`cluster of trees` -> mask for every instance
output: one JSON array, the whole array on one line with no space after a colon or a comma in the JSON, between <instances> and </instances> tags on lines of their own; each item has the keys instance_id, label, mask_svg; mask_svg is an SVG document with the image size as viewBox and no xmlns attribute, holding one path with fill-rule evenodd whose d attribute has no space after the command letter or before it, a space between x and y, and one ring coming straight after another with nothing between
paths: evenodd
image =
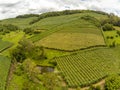
<instances>
[{"instance_id":1,"label":"cluster of trees","mask_svg":"<svg viewBox=\"0 0 120 90\"><path fill-rule=\"evenodd\" d=\"M15 18L24 18L35 17L39 17L39 15L37 14L27 14L23 15L20 15Z\"/></svg>"},{"instance_id":2,"label":"cluster of trees","mask_svg":"<svg viewBox=\"0 0 120 90\"><path fill-rule=\"evenodd\" d=\"M4 34L7 33L11 32L9 31L14 31L19 30L19 27L11 24L2 24L4 25L0 25L0 32Z\"/></svg>"},{"instance_id":3,"label":"cluster of trees","mask_svg":"<svg viewBox=\"0 0 120 90\"><path fill-rule=\"evenodd\" d=\"M107 23L110 24L114 25L115 26L119 26L120 28L120 18L112 13L107 15L108 17L108 19L101 20L101 24L102 26Z\"/></svg>"},{"instance_id":4,"label":"cluster of trees","mask_svg":"<svg viewBox=\"0 0 120 90\"><path fill-rule=\"evenodd\" d=\"M30 35L34 34L38 34L42 32L38 30L34 30L33 28L27 27L29 28L25 28L24 27L23 32L25 32L25 34L29 34Z\"/></svg>"},{"instance_id":5,"label":"cluster of trees","mask_svg":"<svg viewBox=\"0 0 120 90\"><path fill-rule=\"evenodd\" d=\"M34 30L31 28L26 28L22 31L26 33L24 34L30 34L31 35L32 34Z\"/></svg>"},{"instance_id":6,"label":"cluster of trees","mask_svg":"<svg viewBox=\"0 0 120 90\"><path fill-rule=\"evenodd\" d=\"M22 39L19 43L19 44L16 48L11 51L11 57L14 63L15 61L19 62L23 62L25 59L29 58L37 60L46 59L47 59L47 58L44 53L44 48L41 46L42 47L36 46L30 41L26 39Z\"/></svg>"},{"instance_id":7,"label":"cluster of trees","mask_svg":"<svg viewBox=\"0 0 120 90\"><path fill-rule=\"evenodd\" d=\"M40 72L41 72L39 68L35 66L37 65L30 59L26 59L23 63L19 63L17 66L15 71L14 72L15 75L19 76L23 76L25 78L23 84L22 90L59 90L58 88L62 88L61 87L60 81L61 81L57 76L55 73L45 73L41 74ZM61 90L63 89L59 89Z\"/></svg>"},{"instance_id":8,"label":"cluster of trees","mask_svg":"<svg viewBox=\"0 0 120 90\"><path fill-rule=\"evenodd\" d=\"M115 27L114 29L113 24L112 24L107 23L102 26L103 31L110 31L115 30Z\"/></svg>"}]
</instances>

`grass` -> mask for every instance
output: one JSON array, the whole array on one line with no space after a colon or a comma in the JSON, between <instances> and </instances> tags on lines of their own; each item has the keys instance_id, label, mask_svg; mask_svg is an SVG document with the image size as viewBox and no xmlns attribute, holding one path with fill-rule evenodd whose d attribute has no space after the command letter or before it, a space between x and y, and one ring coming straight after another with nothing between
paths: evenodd
<instances>
[{"instance_id":1,"label":"grass","mask_svg":"<svg viewBox=\"0 0 120 90\"><path fill-rule=\"evenodd\" d=\"M5 87L8 74L10 66L11 60L8 58L0 55L0 90L5 90Z\"/></svg>"},{"instance_id":2,"label":"grass","mask_svg":"<svg viewBox=\"0 0 120 90\"><path fill-rule=\"evenodd\" d=\"M16 31L18 32L11 32L7 34L2 37L2 40L7 41L8 41L14 44L11 48L8 49L1 53L4 55L9 56L9 51L13 49L17 46L19 41L23 38L24 34L24 32L20 31Z\"/></svg>"},{"instance_id":3,"label":"grass","mask_svg":"<svg viewBox=\"0 0 120 90\"><path fill-rule=\"evenodd\" d=\"M57 66L59 70L69 86L72 87L76 87L80 86L83 87L93 84L91 83L95 83L107 76L113 74L119 74L120 72L119 63L120 65L119 57L120 59L120 52L119 54L120 47L116 47L118 48L111 48L113 49L107 48L95 49L81 52L73 55L71 55L60 57L53 59L57 62Z\"/></svg>"},{"instance_id":4,"label":"grass","mask_svg":"<svg viewBox=\"0 0 120 90\"><path fill-rule=\"evenodd\" d=\"M34 37L29 38L34 42L35 42L42 39L43 38L44 38L58 31L59 33L59 31L62 32L67 32L65 31L69 32L68 31L72 33L73 32L86 32L89 31L89 33L101 34L99 29L90 23L86 21L80 19L81 17L85 15L89 15L94 17L99 20L107 18L107 16L105 15L103 15L95 13L91 12L93 13L84 13L69 15L60 16L52 17L47 18L43 19L36 23L31 26L32 28L41 30L45 30L44 32L33 36ZM86 30L87 28L87 31Z\"/></svg>"},{"instance_id":5,"label":"grass","mask_svg":"<svg viewBox=\"0 0 120 90\"><path fill-rule=\"evenodd\" d=\"M29 18L16 18L6 19L1 21L0 24L12 24L17 26L21 28L22 29L30 26L29 23L31 21L34 19L38 18L36 17L31 17Z\"/></svg>"},{"instance_id":6,"label":"grass","mask_svg":"<svg viewBox=\"0 0 120 90\"><path fill-rule=\"evenodd\" d=\"M70 51L84 48L92 46L103 45L105 45L103 37L98 35L85 33L55 33L43 39L38 42L36 42L36 45L41 45L45 47L58 49L65 50L70 50Z\"/></svg>"},{"instance_id":7,"label":"grass","mask_svg":"<svg viewBox=\"0 0 120 90\"><path fill-rule=\"evenodd\" d=\"M9 48L13 45L13 44L7 41L4 41L0 39L0 53Z\"/></svg>"},{"instance_id":8,"label":"grass","mask_svg":"<svg viewBox=\"0 0 120 90\"><path fill-rule=\"evenodd\" d=\"M118 35L116 30L112 30L114 31L105 31L103 32L105 37L106 43L108 46L112 46L114 42L116 44L114 45L119 45L120 43L120 36Z\"/></svg>"},{"instance_id":9,"label":"grass","mask_svg":"<svg viewBox=\"0 0 120 90\"><path fill-rule=\"evenodd\" d=\"M26 79L25 79L24 75L20 76L18 76L14 74L13 74L12 78L13 77L10 83L7 88L7 90L16 90L14 89L21 90L23 87L23 83L24 83Z\"/></svg>"}]
</instances>

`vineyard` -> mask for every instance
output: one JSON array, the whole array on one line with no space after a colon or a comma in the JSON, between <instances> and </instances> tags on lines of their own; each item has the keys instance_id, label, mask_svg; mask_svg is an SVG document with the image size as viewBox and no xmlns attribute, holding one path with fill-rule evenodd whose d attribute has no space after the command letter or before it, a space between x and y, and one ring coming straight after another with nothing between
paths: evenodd
<instances>
[{"instance_id":1,"label":"vineyard","mask_svg":"<svg viewBox=\"0 0 120 90\"><path fill-rule=\"evenodd\" d=\"M12 46L13 44L9 42L5 41L2 41L0 38L0 52L1 52L6 49Z\"/></svg>"},{"instance_id":2,"label":"vineyard","mask_svg":"<svg viewBox=\"0 0 120 90\"><path fill-rule=\"evenodd\" d=\"M8 74L10 66L11 60L6 57L2 56L0 56L0 90L5 90L6 81Z\"/></svg>"},{"instance_id":3,"label":"vineyard","mask_svg":"<svg viewBox=\"0 0 120 90\"><path fill-rule=\"evenodd\" d=\"M88 51L81 52L73 55L60 57L59 58L55 58L56 63L57 61L57 66L64 78L70 87L75 87L80 86L82 87L90 85L91 83L95 83L101 80L106 77L106 76L110 74L119 73L119 66L120 62L117 58L119 57L115 56L115 55L112 49L108 49L107 48L103 49L96 49Z\"/></svg>"}]
</instances>

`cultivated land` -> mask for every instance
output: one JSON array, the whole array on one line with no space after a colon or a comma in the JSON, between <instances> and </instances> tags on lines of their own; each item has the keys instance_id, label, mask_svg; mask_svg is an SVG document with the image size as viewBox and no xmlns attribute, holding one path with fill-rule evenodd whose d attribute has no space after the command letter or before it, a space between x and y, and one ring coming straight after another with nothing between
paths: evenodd
<instances>
[{"instance_id":1,"label":"cultivated land","mask_svg":"<svg viewBox=\"0 0 120 90\"><path fill-rule=\"evenodd\" d=\"M2 56L0 54L0 90L5 90L6 82L8 75L9 70L11 62L11 61L8 57Z\"/></svg>"},{"instance_id":2,"label":"cultivated land","mask_svg":"<svg viewBox=\"0 0 120 90\"><path fill-rule=\"evenodd\" d=\"M88 90L118 90L120 89L119 80L112 79L113 82L117 81L117 85L114 83L108 81L109 77L113 75L119 75L120 73L120 41L120 26L119 24L120 18L114 15L98 11L82 10L84 11L74 10L66 11L56 12L51 12L40 15L27 15L19 16L16 18L6 19L0 21L0 80L0 90L47 90L79 90L82 88L87 87ZM94 89L98 86L104 89ZM91 89L91 86L95 83L95 87ZM104 83L99 82L102 80ZM107 84L108 86L103 87ZM110 88L112 89L105 89Z\"/></svg>"},{"instance_id":3,"label":"cultivated land","mask_svg":"<svg viewBox=\"0 0 120 90\"><path fill-rule=\"evenodd\" d=\"M115 52L115 50L120 49L119 46L118 48L112 49L107 48L95 49L82 52L79 52L74 55L70 55L61 57L55 58L56 63L57 61L57 66L58 68L61 72L66 81L70 87L74 87L81 86L83 87L88 86L92 83L95 83L103 79L107 76L111 74L118 74L120 73L120 69L119 67L120 61L118 56L120 55L118 54L119 55L115 54L119 52Z\"/></svg>"},{"instance_id":4,"label":"cultivated land","mask_svg":"<svg viewBox=\"0 0 120 90\"><path fill-rule=\"evenodd\" d=\"M41 45L45 47L52 48L69 51L83 49L81 48L85 48L93 46L98 46L102 45L100 46L104 45L103 46L105 45L103 37L95 34L90 34L86 33L88 34L82 33L55 33L43 39L36 43L36 45Z\"/></svg>"}]
</instances>

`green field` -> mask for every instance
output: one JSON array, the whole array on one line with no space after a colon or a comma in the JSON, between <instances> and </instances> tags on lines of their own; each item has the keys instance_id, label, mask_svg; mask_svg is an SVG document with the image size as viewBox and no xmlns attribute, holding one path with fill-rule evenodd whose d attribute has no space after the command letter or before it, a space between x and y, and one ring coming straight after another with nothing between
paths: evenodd
<instances>
[{"instance_id":1,"label":"green field","mask_svg":"<svg viewBox=\"0 0 120 90\"><path fill-rule=\"evenodd\" d=\"M3 55L9 56L10 49L11 50L17 47L15 46L18 46L18 42L23 38L24 34L24 32L20 31L16 32L11 32L3 36L2 35L2 40L5 41L12 43L14 45L12 47L2 52Z\"/></svg>"},{"instance_id":2,"label":"green field","mask_svg":"<svg viewBox=\"0 0 120 90\"><path fill-rule=\"evenodd\" d=\"M118 45L120 44L120 37L117 33L117 30L112 30L114 31L105 31L104 34L106 42L106 43L108 46L112 46L113 44Z\"/></svg>"},{"instance_id":3,"label":"green field","mask_svg":"<svg viewBox=\"0 0 120 90\"><path fill-rule=\"evenodd\" d=\"M57 66L64 78L70 87L75 87L79 86L84 87L90 85L91 83L95 83L101 80L105 77L112 74L119 74L120 72L119 63L120 65L119 57L119 53L116 51L114 50L120 49L120 48L112 49L106 48L103 48L99 49L95 49L81 52L74 55L66 56L61 57L54 59L57 63Z\"/></svg>"},{"instance_id":4,"label":"green field","mask_svg":"<svg viewBox=\"0 0 120 90\"><path fill-rule=\"evenodd\" d=\"M8 75L9 70L11 61L9 58L2 56L0 56L0 90L5 90L6 82Z\"/></svg>"},{"instance_id":5,"label":"green field","mask_svg":"<svg viewBox=\"0 0 120 90\"><path fill-rule=\"evenodd\" d=\"M31 21L34 19L38 18L36 17L32 17L28 18L14 18L2 20L2 22L0 22L0 24L10 24L15 25L21 28L22 29L30 26L29 23Z\"/></svg>"},{"instance_id":6,"label":"green field","mask_svg":"<svg viewBox=\"0 0 120 90\"><path fill-rule=\"evenodd\" d=\"M90 23L86 21L82 20L81 19L82 16L88 15L95 18L99 20L107 18L107 16L105 15L103 15L95 13L81 13L79 14L68 15L60 16L51 17L43 19L36 23L31 26L32 28L41 30L45 30L45 32L32 36L34 37L29 38L34 42L41 40L41 39L46 37L56 32L67 32L65 31L73 33L74 32L84 32L91 33L89 32L94 33L100 35L101 35L101 31L100 33L101 29L100 31L97 27Z\"/></svg>"},{"instance_id":7,"label":"green field","mask_svg":"<svg viewBox=\"0 0 120 90\"><path fill-rule=\"evenodd\" d=\"M0 39L0 53L6 49L10 48L13 44L7 41L4 41Z\"/></svg>"},{"instance_id":8,"label":"green field","mask_svg":"<svg viewBox=\"0 0 120 90\"><path fill-rule=\"evenodd\" d=\"M83 33L55 33L43 39L38 42L36 42L36 45L41 45L45 47L58 49L63 50L67 50L69 51L76 50L89 47L94 46L106 45L105 44L103 37L99 35L94 34L90 34L86 33L87 34Z\"/></svg>"},{"instance_id":9,"label":"green field","mask_svg":"<svg viewBox=\"0 0 120 90\"><path fill-rule=\"evenodd\" d=\"M104 39L103 36L101 29L96 26L95 24L85 20L84 20L80 18L86 14L77 14L73 15L68 15L68 17L62 16L46 18L47 19L43 19L43 22L41 22L42 20L34 24L37 24L42 25L44 22L45 26L49 26L50 23L51 27L48 28L46 27L42 27L48 31L46 31L40 34L34 36L30 38L33 42L36 42L36 45L41 45L45 47L58 49L65 50L75 50L89 47L94 46L105 45ZM93 19L98 20L100 19L96 17ZM93 16L91 13L89 16ZM56 25L57 26L53 26L52 28L52 25ZM59 22L56 21L60 20L59 21ZM60 19L63 18L65 19ZM94 38L95 37L97 38Z\"/></svg>"}]
</instances>

